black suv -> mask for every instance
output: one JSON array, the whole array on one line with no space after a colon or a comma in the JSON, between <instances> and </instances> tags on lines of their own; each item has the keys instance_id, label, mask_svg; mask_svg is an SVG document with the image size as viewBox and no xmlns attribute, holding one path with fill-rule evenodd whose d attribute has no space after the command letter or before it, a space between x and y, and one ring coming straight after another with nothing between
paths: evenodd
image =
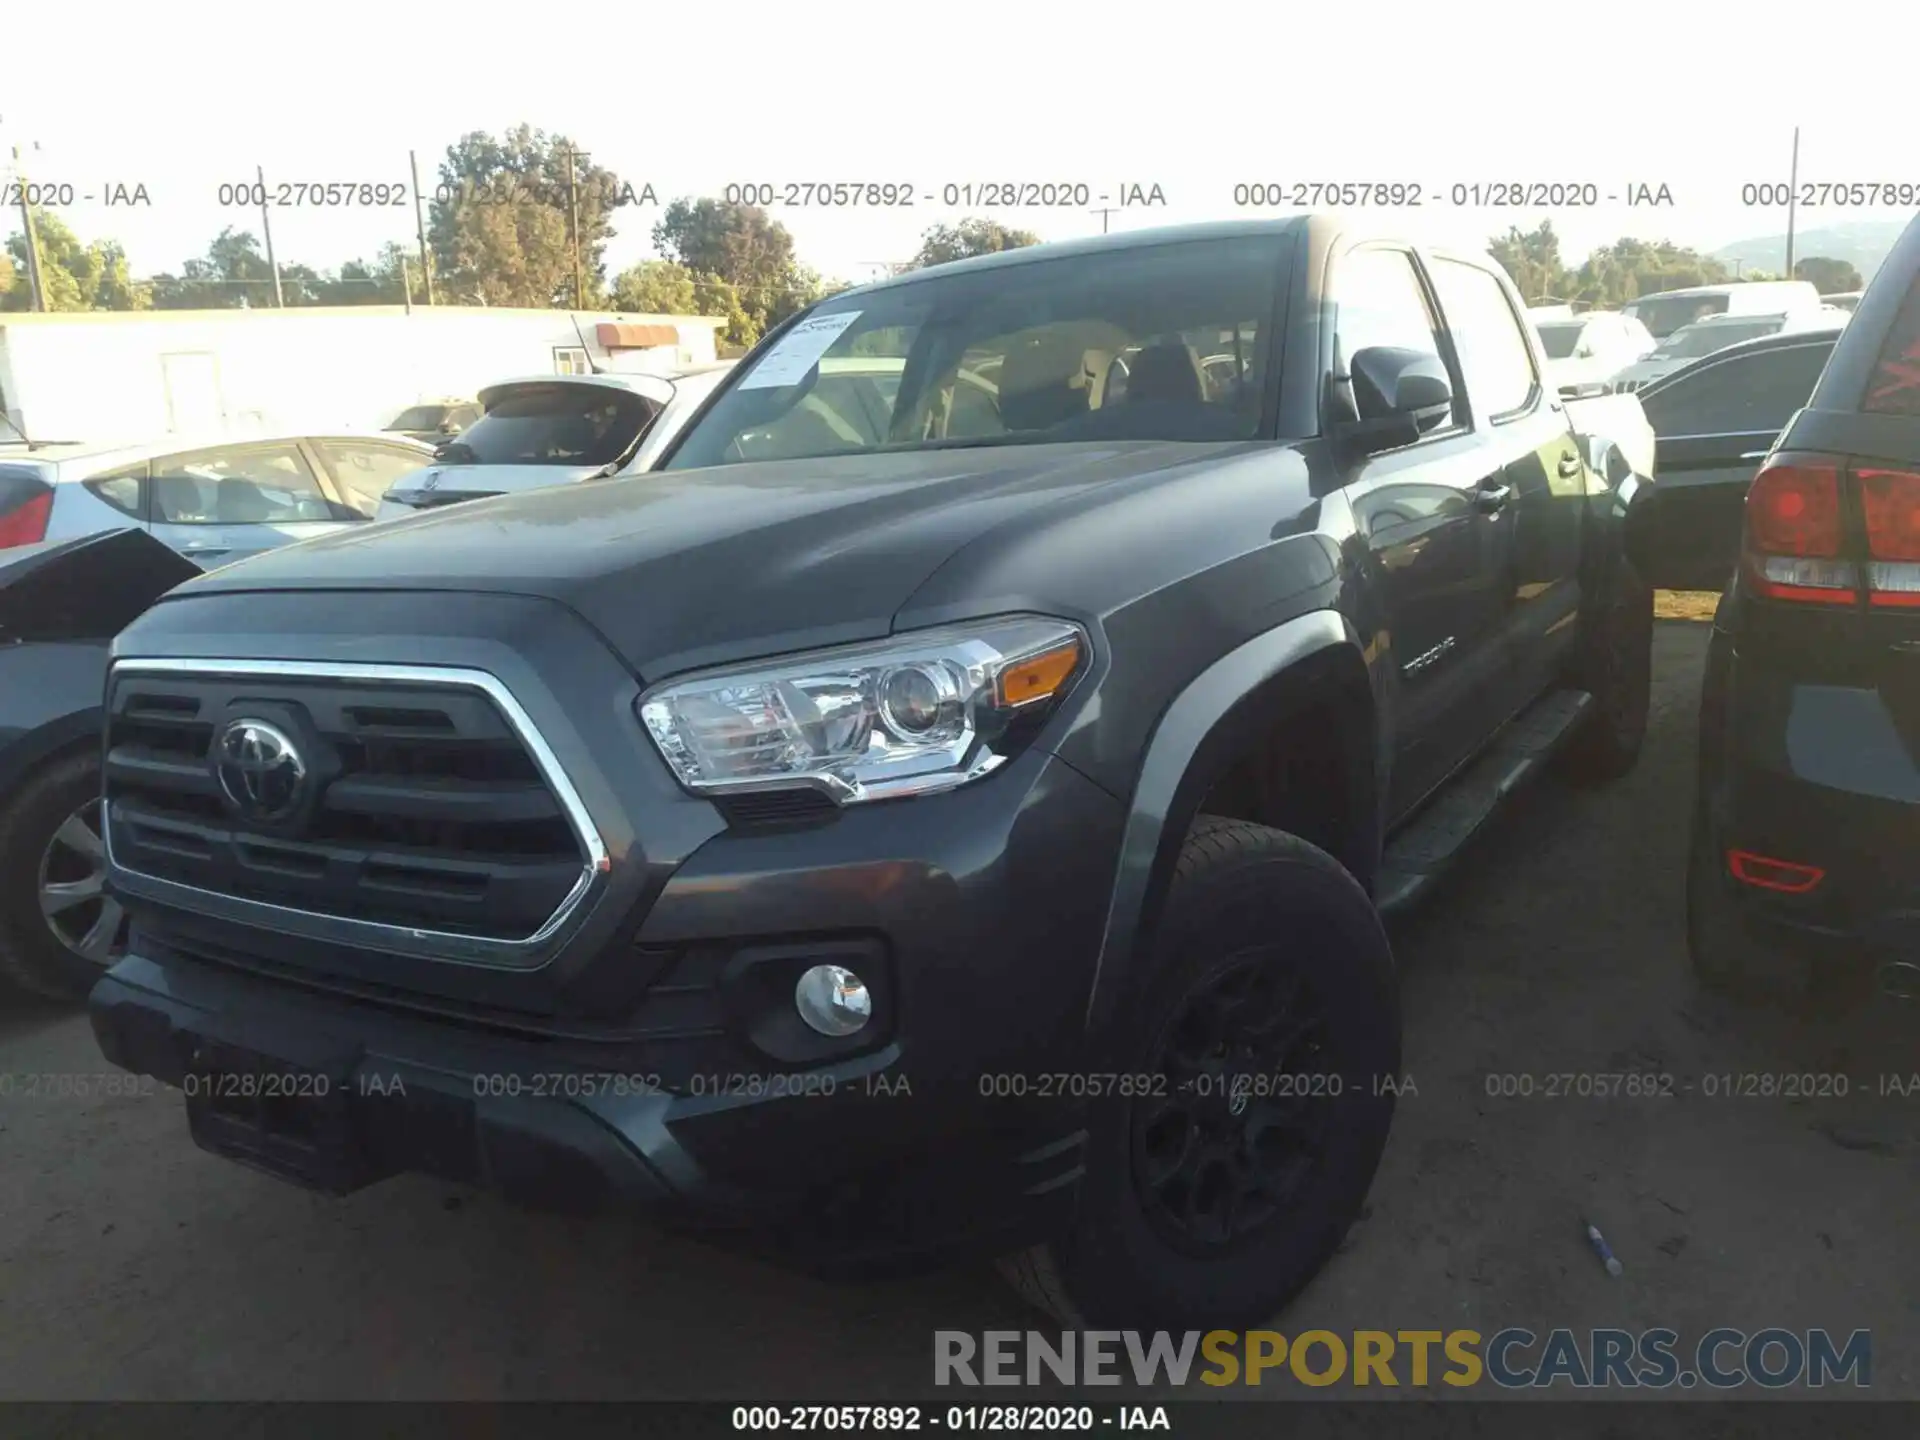
<instances>
[{"instance_id":1,"label":"black suv","mask_svg":"<svg viewBox=\"0 0 1920 1440\"><path fill-rule=\"evenodd\" d=\"M1379 908L1409 903L1520 780L1558 750L1574 774L1616 776L1634 763L1647 717L1652 595L1621 558L1621 496L1587 471L1513 288L1487 259L1434 253L1307 219L1122 235L984 257L831 297L771 335L738 366L647 477L488 500L236 565L177 589L119 637L106 691L109 876L134 920L129 954L92 993L92 1022L110 1060L182 1087L200 1145L309 1185L344 1192L399 1170L431 1171L546 1205L634 1204L828 1270L968 1249L1002 1255L1027 1293L1066 1317L1174 1329L1265 1318L1320 1268L1358 1212L1388 1133L1401 1043L1395 971Z\"/></svg>"},{"instance_id":2,"label":"black suv","mask_svg":"<svg viewBox=\"0 0 1920 1440\"><path fill-rule=\"evenodd\" d=\"M1653 577L1671 584L1654 554L1727 555L1731 538L1740 537L1738 563L1715 617L1702 693L1699 776L1687 887L1690 950L1697 974L1713 989L1820 1011L1867 1002L1877 989L1920 998L1920 219L1899 240L1827 360L1810 397L1772 438L1756 476L1725 472L1721 499L1635 506L1633 551Z\"/></svg>"}]
</instances>

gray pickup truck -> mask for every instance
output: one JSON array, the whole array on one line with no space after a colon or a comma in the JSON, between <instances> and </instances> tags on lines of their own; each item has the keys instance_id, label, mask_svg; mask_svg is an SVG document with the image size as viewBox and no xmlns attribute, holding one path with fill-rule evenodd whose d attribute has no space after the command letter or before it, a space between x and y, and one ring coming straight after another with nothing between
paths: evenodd
<instances>
[{"instance_id":1,"label":"gray pickup truck","mask_svg":"<svg viewBox=\"0 0 1920 1440\"><path fill-rule=\"evenodd\" d=\"M117 639L105 697L109 883L133 918L128 952L91 993L93 1027L112 1062L180 1087L200 1146L335 1194L411 1169L483 1184L540 1205L635 1207L828 1270L966 1251L1000 1256L1025 1294L1069 1319L1150 1330L1259 1324L1320 1270L1360 1211L1389 1131L1400 1069L1399 983L1381 911L1413 903L1525 778L1554 758L1586 781L1619 776L1635 762L1647 721L1652 598L1619 547L1626 494L1589 469L1511 285L1494 264L1307 217L1105 237L984 257L832 296L769 336L700 407L647 476L476 501L233 566L174 590Z\"/></svg>"}]
</instances>

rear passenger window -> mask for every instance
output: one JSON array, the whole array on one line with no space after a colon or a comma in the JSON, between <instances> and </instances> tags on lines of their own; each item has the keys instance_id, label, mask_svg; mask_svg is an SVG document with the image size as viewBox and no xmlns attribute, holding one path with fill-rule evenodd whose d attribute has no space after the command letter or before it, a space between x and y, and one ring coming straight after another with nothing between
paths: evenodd
<instances>
[{"instance_id":1,"label":"rear passenger window","mask_svg":"<svg viewBox=\"0 0 1920 1440\"><path fill-rule=\"evenodd\" d=\"M1468 400L1476 415L1497 420L1526 408L1534 395L1537 380L1520 318L1515 312L1497 278L1489 272L1464 263L1442 259L1434 262L1432 273L1441 308L1455 344L1466 385Z\"/></svg>"},{"instance_id":2,"label":"rear passenger window","mask_svg":"<svg viewBox=\"0 0 1920 1440\"><path fill-rule=\"evenodd\" d=\"M148 471L147 463L143 461L135 465L89 478L85 483L87 489L110 506L131 518L144 519L144 487Z\"/></svg>"},{"instance_id":3,"label":"rear passenger window","mask_svg":"<svg viewBox=\"0 0 1920 1440\"><path fill-rule=\"evenodd\" d=\"M1893 326L1869 384L1863 409L1870 413L1920 415L1920 277L1917 277Z\"/></svg>"}]
</instances>

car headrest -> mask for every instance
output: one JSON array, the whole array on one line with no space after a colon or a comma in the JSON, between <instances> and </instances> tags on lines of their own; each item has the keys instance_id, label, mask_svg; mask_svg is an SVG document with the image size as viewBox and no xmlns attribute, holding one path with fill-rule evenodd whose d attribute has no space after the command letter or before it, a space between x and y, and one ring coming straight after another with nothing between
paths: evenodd
<instances>
[{"instance_id":1,"label":"car headrest","mask_svg":"<svg viewBox=\"0 0 1920 1440\"><path fill-rule=\"evenodd\" d=\"M1206 403L1206 386L1202 366L1196 351L1184 343L1163 343L1142 349L1130 363L1126 389L1127 403L1152 402L1190 406Z\"/></svg>"},{"instance_id":2,"label":"car headrest","mask_svg":"<svg viewBox=\"0 0 1920 1440\"><path fill-rule=\"evenodd\" d=\"M202 501L200 483L188 475L162 475L154 475L152 482L154 519L166 522L197 513Z\"/></svg>"},{"instance_id":3,"label":"car headrest","mask_svg":"<svg viewBox=\"0 0 1920 1440\"><path fill-rule=\"evenodd\" d=\"M219 522L235 524L263 522L273 516L275 507L254 483L242 479L223 479L217 484L215 505Z\"/></svg>"}]
</instances>

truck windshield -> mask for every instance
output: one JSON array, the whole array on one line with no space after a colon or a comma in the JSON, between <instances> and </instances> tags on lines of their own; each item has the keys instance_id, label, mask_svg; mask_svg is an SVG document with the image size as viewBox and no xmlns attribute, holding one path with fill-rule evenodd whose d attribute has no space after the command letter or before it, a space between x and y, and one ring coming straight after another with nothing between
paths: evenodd
<instances>
[{"instance_id":1,"label":"truck windshield","mask_svg":"<svg viewBox=\"0 0 1920 1440\"><path fill-rule=\"evenodd\" d=\"M1099 440L1219 441L1254 438L1260 430L1276 294L1291 254L1290 236L1264 236L1122 248L909 279L822 303L758 356L729 375L729 387L686 435L664 468L674 469L867 451Z\"/></svg>"}]
</instances>

